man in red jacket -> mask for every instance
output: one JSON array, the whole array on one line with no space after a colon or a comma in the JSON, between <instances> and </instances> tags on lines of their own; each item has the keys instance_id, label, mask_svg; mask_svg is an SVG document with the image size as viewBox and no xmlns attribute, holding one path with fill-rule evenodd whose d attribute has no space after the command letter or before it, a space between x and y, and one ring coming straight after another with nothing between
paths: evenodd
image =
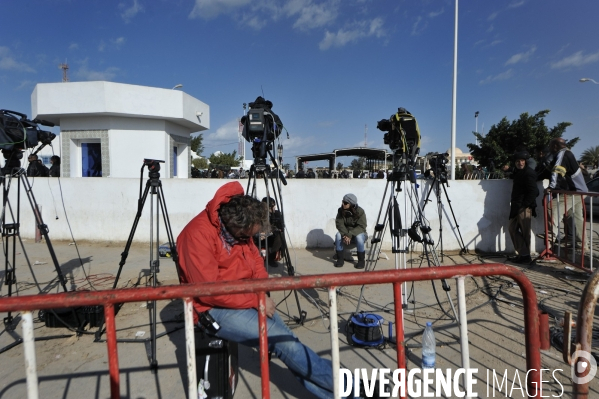
<instances>
[{"instance_id":1,"label":"man in red jacket","mask_svg":"<svg viewBox=\"0 0 599 399\"><path fill-rule=\"evenodd\" d=\"M262 258L252 239L268 222L268 211L266 204L244 194L243 188L239 182L231 182L220 187L205 209L184 228L177 240L177 247L180 258L180 283L202 283L220 281L233 281L268 277ZM277 314L274 302L267 296L266 307L269 350L281 359L304 387L319 398L333 398L333 383L331 362L318 356L309 348L303 345ZM195 322L198 323L198 315L206 312L221 326L218 331L213 332L217 337L249 346L259 347L258 312L258 296L254 293L194 298Z\"/></svg>"}]
</instances>

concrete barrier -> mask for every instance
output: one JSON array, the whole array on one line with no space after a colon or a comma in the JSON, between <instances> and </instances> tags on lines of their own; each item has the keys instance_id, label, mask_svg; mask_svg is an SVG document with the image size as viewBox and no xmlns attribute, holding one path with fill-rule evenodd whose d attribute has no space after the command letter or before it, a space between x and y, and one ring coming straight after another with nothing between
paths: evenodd
<instances>
[{"instance_id":1,"label":"concrete barrier","mask_svg":"<svg viewBox=\"0 0 599 399\"><path fill-rule=\"evenodd\" d=\"M75 240L126 242L136 216L140 185L139 179L114 178L36 178L30 180L35 197L42 210L42 216L49 229L49 235L52 240L72 240L69 225ZM356 194L360 206L364 208L368 219L368 232L371 237L378 213L383 201L387 204L390 193L383 199L386 181L375 179L290 179L287 186L282 187L283 209L291 246L299 248L332 247L335 234L335 217L343 196L348 193ZM450 181L446 189L449 203L443 190L441 194L442 213L443 250L460 250L456 227L449 204L453 209L463 239L469 251L494 252L514 252L507 228L512 180L460 180ZM161 181L173 233L176 237L188 222L202 210L220 186L231 181L226 179L165 179ZM21 196L21 237L35 238L35 218L23 190ZM439 240L439 217L436 197L433 191L423 213L432 227L431 233L436 244ZM149 195L133 240L137 242L148 242L150 238L150 197ZM414 217L405 188L398 196L404 226L410 226ZM533 232L543 232L541 196L537 199L539 217L533 220ZM420 185L416 190L422 202L430 188L431 181L419 180ZM16 212L17 190L16 180L13 179L9 195L13 212ZM542 241L533 236L532 251L542 250ZM257 181L257 190L259 199L266 194L263 182ZM167 236L160 216L160 241L167 242ZM388 232L383 240L383 249L390 249L391 243ZM237 180L246 188L248 180ZM145 176L141 186L143 191L147 180ZM10 213L7 209L6 218L10 223Z\"/></svg>"}]
</instances>

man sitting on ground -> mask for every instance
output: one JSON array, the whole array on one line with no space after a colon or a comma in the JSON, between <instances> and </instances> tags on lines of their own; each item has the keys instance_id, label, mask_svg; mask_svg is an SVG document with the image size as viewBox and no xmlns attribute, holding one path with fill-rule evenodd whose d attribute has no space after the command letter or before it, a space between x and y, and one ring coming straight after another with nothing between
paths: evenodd
<instances>
[{"instance_id":1,"label":"man sitting on ground","mask_svg":"<svg viewBox=\"0 0 599 399\"><path fill-rule=\"evenodd\" d=\"M336 218L336 227L338 231L335 238L335 244L337 259L334 267L342 267L344 264L344 246L349 244L355 242L357 249L358 262L354 267L360 269L365 268L365 253L364 244L367 237L366 233L367 221L364 210L358 206L357 197L353 194L349 193L344 196L342 201L342 205L338 210Z\"/></svg>"}]
</instances>

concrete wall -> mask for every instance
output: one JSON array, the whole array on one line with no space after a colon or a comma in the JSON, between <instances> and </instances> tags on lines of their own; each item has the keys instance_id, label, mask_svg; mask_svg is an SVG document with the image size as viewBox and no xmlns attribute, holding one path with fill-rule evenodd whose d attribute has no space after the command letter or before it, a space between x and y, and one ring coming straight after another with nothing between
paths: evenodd
<instances>
[{"instance_id":1,"label":"concrete wall","mask_svg":"<svg viewBox=\"0 0 599 399\"><path fill-rule=\"evenodd\" d=\"M72 240L67 222L68 218L75 240L126 242L134 222L139 194L139 179L36 178L30 180L36 200L42 208L42 217L48 226L51 240ZM335 233L335 216L344 194L352 192L356 195L368 218L368 231L371 236L385 191L385 180L348 180L292 180L282 190L285 219L290 236L290 246L301 248L310 247L332 247ZM452 181L446 189L463 239L468 249L489 252L512 252L513 248L507 230L511 181L507 180ZM202 211L218 187L232 180L204 179L164 179L162 183L167 210L175 238L192 217ZM442 192L443 250L459 250L458 234L448 202ZM33 239L35 221L29 204L22 191L21 216L21 236ZM439 221L436 196L432 193L424 214L429 221L435 243L439 242ZM149 195L133 241L148 242L150 235L150 199ZM412 221L410 202L404 203L404 190L398 197L403 221ZM539 196L539 217L533 220L533 231L542 232L542 210ZM12 208L16 209L17 186L14 180L10 192ZM427 195L430 182L426 182L418 191L421 199ZM160 242L167 242L167 237L161 216ZM257 181L258 198L262 198L265 193L263 182ZM391 245L389 233L385 234L383 249L389 249ZM533 238L533 250L542 248L542 240ZM147 171L144 170L143 190L147 181ZM246 188L247 180L237 180Z\"/></svg>"}]
</instances>

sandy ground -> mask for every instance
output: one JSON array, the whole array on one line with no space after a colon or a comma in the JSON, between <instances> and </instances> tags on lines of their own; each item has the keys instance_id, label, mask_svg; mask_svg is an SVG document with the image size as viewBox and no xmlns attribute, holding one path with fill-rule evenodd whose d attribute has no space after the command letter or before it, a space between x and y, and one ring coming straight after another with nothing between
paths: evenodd
<instances>
[{"instance_id":1,"label":"sandy ground","mask_svg":"<svg viewBox=\"0 0 599 399\"><path fill-rule=\"evenodd\" d=\"M519 288L506 278L487 277L466 279L471 368L478 368L476 390L479 397L524 397L526 375L522 298ZM186 379L182 302L175 300L158 302L158 333L169 332L157 339L158 372L150 372L148 357L150 329L148 303L130 303L123 306L116 317L118 338L139 341L118 343L122 398L186 398ZM35 313L35 327L37 366L41 398L109 398L110 391L105 335L98 337L97 328L88 328L80 335L65 328L48 328ZM451 304L457 305L455 281L449 281L451 302L438 281L407 284L408 306L404 315L408 368L420 367L420 340L426 320L434 322L437 345L437 368L455 370L461 366L461 350L458 330ZM66 242L52 242L62 272L68 280L68 289L112 289L125 243L80 243L76 246ZM273 292L279 311L299 338L322 356L330 357L328 294L326 289L310 289L297 292ZM558 263L536 264L517 267L524 271L536 288L540 308L550 313L550 324L556 338L562 330L556 325L566 309L575 313L588 275ZM24 241L24 249L16 243L16 280L12 295L61 292L47 244ZM350 369L383 367L396 368L396 347L390 343L381 348L364 349L349 345L343 331L350 314L355 311L361 287L344 287L339 290L338 305L340 316L340 349L342 366ZM27 397L22 345L15 344L22 333L19 313L13 313L14 320L0 328L0 399ZM554 347L542 353L542 366L552 371L545 374L544 396L571 397L570 367L563 362L560 350ZM298 275L356 272L349 261L340 269L332 267L333 250L291 250L291 259ZM149 245L136 244L131 247L117 287L150 286L149 269L150 252ZM240 376L235 398L261 398L259 357L256 349L239 347ZM388 323L395 320L391 285L365 286L360 310L375 312L384 318L386 336ZM271 398L312 398L277 358L270 362L271 382ZM507 259L501 254L489 256L445 254L442 264L469 264L502 263ZM161 258L158 282L162 285L177 284L177 275L172 259ZM376 270L393 269L395 259L388 253L390 260L378 260ZM406 262L410 268L427 267L419 256L415 255ZM300 314L300 308L308 313L304 326L297 325L292 319ZM2 298L9 294L4 271L0 270ZM497 382L493 391L493 369L499 380L507 373L507 380L500 389ZM599 397L599 385L596 379L591 382L591 397ZM287 275L285 266L270 269L271 276Z\"/></svg>"}]
</instances>

